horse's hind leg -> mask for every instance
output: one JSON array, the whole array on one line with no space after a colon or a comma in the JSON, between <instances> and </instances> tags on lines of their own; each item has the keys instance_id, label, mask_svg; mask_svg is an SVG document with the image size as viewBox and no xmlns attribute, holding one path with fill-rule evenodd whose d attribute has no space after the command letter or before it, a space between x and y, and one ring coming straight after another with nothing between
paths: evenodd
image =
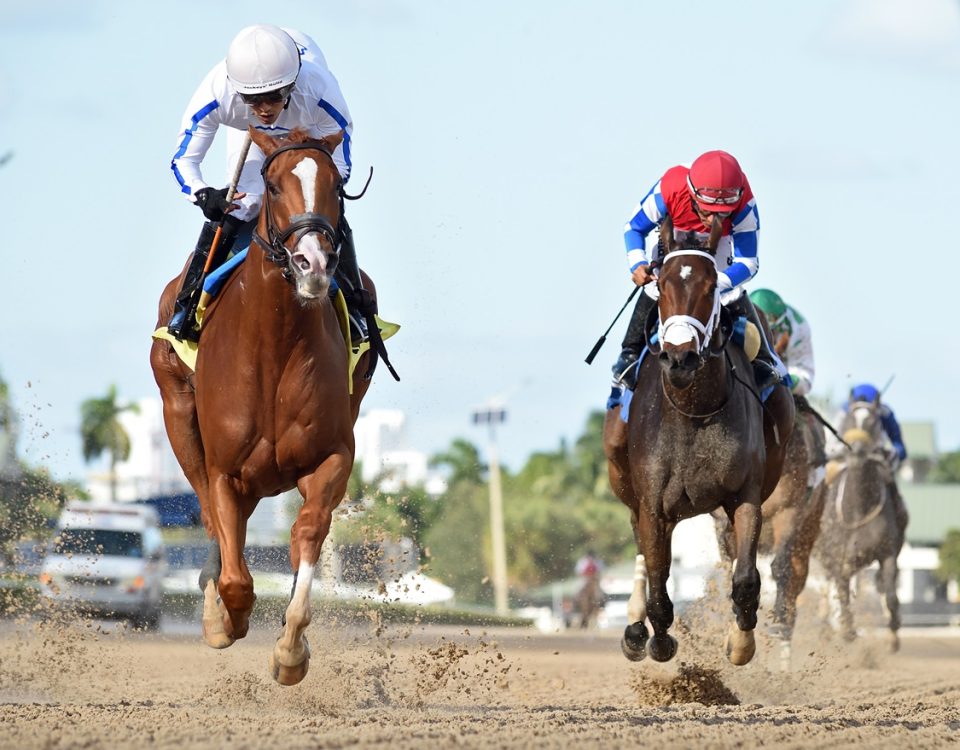
<instances>
[{"instance_id":1,"label":"horse's hind leg","mask_svg":"<svg viewBox=\"0 0 960 750\"><path fill-rule=\"evenodd\" d=\"M762 520L759 504L743 503L735 509L733 520L737 546L737 556L733 577L731 595L736 622L730 629L725 644L725 649L728 659L735 665L744 665L751 660L756 650L754 632L756 626L760 592L760 577L756 565L756 555Z\"/></svg>"},{"instance_id":2,"label":"horse's hind leg","mask_svg":"<svg viewBox=\"0 0 960 750\"><path fill-rule=\"evenodd\" d=\"M270 657L270 671L275 680L282 685L295 685L304 678L309 668L309 649L304 633L311 620L310 591L322 544L329 531L333 511L343 498L352 466L352 452L345 448L326 459L314 473L297 484L305 500L291 531L291 562L295 572L294 588L284 616L282 632Z\"/></svg>"},{"instance_id":3,"label":"horse's hind leg","mask_svg":"<svg viewBox=\"0 0 960 750\"><path fill-rule=\"evenodd\" d=\"M898 633L901 623L897 590L898 567L896 555L891 555L880 561L880 569L877 576L878 587L883 595L886 609L889 617L889 645L891 652L899 651L899 638Z\"/></svg>"},{"instance_id":4,"label":"horse's hind leg","mask_svg":"<svg viewBox=\"0 0 960 750\"><path fill-rule=\"evenodd\" d=\"M152 345L150 358L154 376L162 397L164 423L171 447L187 479L197 494L201 507L202 521L210 532L207 504L208 488L208 479L205 466L205 457L197 418L195 393L185 377L177 356L168 342L155 340Z\"/></svg>"},{"instance_id":5,"label":"horse's hind leg","mask_svg":"<svg viewBox=\"0 0 960 750\"><path fill-rule=\"evenodd\" d=\"M207 559L199 575L199 586L204 596L202 619L202 631L205 642L213 648L221 649L228 647L234 643L234 638L226 632L224 625L225 619L228 615L219 595L217 585L221 572L222 567L219 543L215 539L210 542Z\"/></svg>"},{"instance_id":6,"label":"horse's hind leg","mask_svg":"<svg viewBox=\"0 0 960 750\"><path fill-rule=\"evenodd\" d=\"M638 531L642 544L649 584L649 594L647 602L647 614L654 632L647 644L647 652L656 661L663 662L671 660L677 651L677 641L667 633L674 620L674 608L667 591L667 581L669 576L671 560L671 544L672 526L665 523L641 505L638 514Z\"/></svg>"}]
</instances>

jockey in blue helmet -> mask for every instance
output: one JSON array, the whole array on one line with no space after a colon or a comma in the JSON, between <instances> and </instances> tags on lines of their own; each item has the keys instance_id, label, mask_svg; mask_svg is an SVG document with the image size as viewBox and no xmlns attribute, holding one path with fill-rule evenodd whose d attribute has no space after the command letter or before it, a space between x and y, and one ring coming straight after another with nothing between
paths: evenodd
<instances>
[{"instance_id":1,"label":"jockey in blue helmet","mask_svg":"<svg viewBox=\"0 0 960 750\"><path fill-rule=\"evenodd\" d=\"M855 402L870 402L875 403L879 406L881 423L884 431L892 446L894 451L901 462L907 458L907 451L902 439L900 426L890 406L881 403L881 394L875 386L867 383L861 383L851 389L846 409Z\"/></svg>"}]
</instances>

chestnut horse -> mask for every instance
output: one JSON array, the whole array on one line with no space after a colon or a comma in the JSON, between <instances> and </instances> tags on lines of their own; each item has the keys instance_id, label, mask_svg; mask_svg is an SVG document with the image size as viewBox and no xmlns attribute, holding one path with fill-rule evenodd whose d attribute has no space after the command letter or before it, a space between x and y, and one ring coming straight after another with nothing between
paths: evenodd
<instances>
[{"instance_id":1,"label":"chestnut horse","mask_svg":"<svg viewBox=\"0 0 960 750\"><path fill-rule=\"evenodd\" d=\"M203 522L212 541L210 556L199 578L204 597L203 637L210 646L223 649L246 635L254 601L253 580L243 557L247 522L260 499L297 488L305 499L292 528L290 550L295 586L270 661L272 676L283 685L302 681L309 666L309 650L303 634L311 619L310 588L322 544L330 528L332 512L344 496L354 460L353 426L369 382L364 361L357 366L350 394L347 348L329 291L339 252L338 225L341 213L341 178L331 156L343 133L312 141L302 131L294 131L282 142L250 128L251 138L265 153L263 206L247 257L207 310L194 374L189 371L166 341L154 341L150 362L163 399L165 425L172 448L201 505ZM158 327L169 319L179 280L169 282L160 299Z\"/></svg>"},{"instance_id":2,"label":"chestnut horse","mask_svg":"<svg viewBox=\"0 0 960 750\"><path fill-rule=\"evenodd\" d=\"M612 490L629 507L638 553L634 590L628 605L628 624L620 645L630 660L643 659L646 653L659 662L673 658L678 642L667 633L673 621L673 606L667 591L673 530L680 520L722 509L732 521L736 543L736 563L731 587L735 619L724 642L727 656L734 665L747 664L755 652L754 636L761 582L755 561L761 525L761 505L777 485L794 422L794 402L787 388L778 385L764 404L760 401L749 360L741 347L729 343L730 317L721 307L715 253L723 228L716 218L705 246L689 233L676 242L669 218L661 225L662 256L659 274L659 342L655 348L648 335L648 348L659 356L646 356L641 365L626 424L621 419L619 406L607 411L604 444ZM648 616L654 632L650 637L643 620Z\"/></svg>"}]
</instances>

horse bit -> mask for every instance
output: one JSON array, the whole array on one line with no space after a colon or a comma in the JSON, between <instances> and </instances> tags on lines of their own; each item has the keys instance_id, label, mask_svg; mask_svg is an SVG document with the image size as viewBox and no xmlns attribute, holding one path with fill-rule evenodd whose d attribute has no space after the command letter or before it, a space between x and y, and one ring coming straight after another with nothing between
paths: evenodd
<instances>
[{"instance_id":1,"label":"horse bit","mask_svg":"<svg viewBox=\"0 0 960 750\"><path fill-rule=\"evenodd\" d=\"M263 249L267 258L282 268L284 277L289 281L291 276L287 263L291 253L285 243L292 236L298 241L307 234L316 232L325 238L339 258L341 235L325 215L315 212L308 212L292 215L288 227L281 231L276 228L272 212L269 190L265 190L264 201L268 238L264 239L256 228L252 237ZM314 150L322 152L333 162L333 157L321 141L308 141L281 146L266 158L261 169L261 174L266 185L266 173L272 161L282 153L295 150ZM341 215L343 196L342 181L338 185L338 194L341 204Z\"/></svg>"}]
</instances>

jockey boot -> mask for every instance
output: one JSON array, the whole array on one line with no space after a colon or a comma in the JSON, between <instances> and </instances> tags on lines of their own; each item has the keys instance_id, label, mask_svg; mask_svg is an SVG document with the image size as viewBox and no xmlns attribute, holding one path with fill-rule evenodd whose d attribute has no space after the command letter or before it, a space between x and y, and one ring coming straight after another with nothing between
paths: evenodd
<instances>
[{"instance_id":1,"label":"jockey boot","mask_svg":"<svg viewBox=\"0 0 960 750\"><path fill-rule=\"evenodd\" d=\"M186 274L174 304L174 311L167 326L169 332L181 341L186 340L197 342L200 336L195 321L196 307L199 300L204 269L217 229L217 223L208 221L204 223ZM224 234L218 246L215 257L211 265L211 271L222 263L236 239L235 235Z\"/></svg>"},{"instance_id":2,"label":"jockey boot","mask_svg":"<svg viewBox=\"0 0 960 750\"><path fill-rule=\"evenodd\" d=\"M369 339L367 319L374 312L372 299L369 293L363 288L352 231L345 217L341 214L339 229L341 240L338 266L335 272L335 278L344 295L348 309L352 343L355 346Z\"/></svg>"},{"instance_id":3,"label":"jockey boot","mask_svg":"<svg viewBox=\"0 0 960 750\"><path fill-rule=\"evenodd\" d=\"M768 342L762 325L755 308L747 293L742 293L738 299L728 305L727 309L734 317L743 316L757 328L760 340L760 346L757 354L752 363L756 385L761 393L767 388L780 384L784 379L785 369L779 359L774 353Z\"/></svg>"},{"instance_id":4,"label":"jockey boot","mask_svg":"<svg viewBox=\"0 0 960 750\"><path fill-rule=\"evenodd\" d=\"M657 302L641 290L640 294L627 328L622 344L622 351L612 369L615 383L622 383L631 391L635 389L637 380L637 367L635 366L644 345L644 328L650 314Z\"/></svg>"}]
</instances>

